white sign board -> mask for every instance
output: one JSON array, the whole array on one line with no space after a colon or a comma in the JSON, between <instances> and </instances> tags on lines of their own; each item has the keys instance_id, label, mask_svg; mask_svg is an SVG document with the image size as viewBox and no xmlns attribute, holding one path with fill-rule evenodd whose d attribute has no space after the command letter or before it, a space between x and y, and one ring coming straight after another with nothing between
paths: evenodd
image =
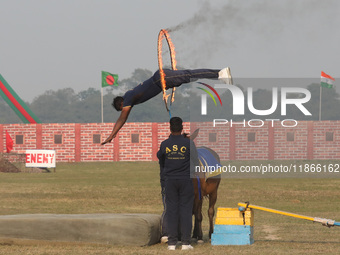
<instances>
[{"instance_id":1,"label":"white sign board","mask_svg":"<svg viewBox=\"0 0 340 255\"><path fill-rule=\"evenodd\" d=\"M56 166L56 160L55 162L56 155L55 150L26 150L26 167L38 167L55 168Z\"/></svg>"}]
</instances>

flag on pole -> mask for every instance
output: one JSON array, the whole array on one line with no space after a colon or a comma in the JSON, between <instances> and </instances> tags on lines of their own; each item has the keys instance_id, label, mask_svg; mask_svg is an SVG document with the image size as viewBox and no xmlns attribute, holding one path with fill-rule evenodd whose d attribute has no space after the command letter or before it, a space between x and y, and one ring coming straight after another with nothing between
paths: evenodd
<instances>
[{"instance_id":1,"label":"flag on pole","mask_svg":"<svg viewBox=\"0 0 340 255\"><path fill-rule=\"evenodd\" d=\"M13 148L13 141L8 132L7 131L6 129L6 147L7 153L11 153L10 152Z\"/></svg>"},{"instance_id":2,"label":"flag on pole","mask_svg":"<svg viewBox=\"0 0 340 255\"><path fill-rule=\"evenodd\" d=\"M108 72L102 71L102 87L113 86L118 86L118 75L116 74L112 74Z\"/></svg>"},{"instance_id":3,"label":"flag on pole","mask_svg":"<svg viewBox=\"0 0 340 255\"><path fill-rule=\"evenodd\" d=\"M331 88L333 87L333 81L335 81L335 79L329 75L325 73L322 70L321 73L321 85L322 87Z\"/></svg>"}]
</instances>

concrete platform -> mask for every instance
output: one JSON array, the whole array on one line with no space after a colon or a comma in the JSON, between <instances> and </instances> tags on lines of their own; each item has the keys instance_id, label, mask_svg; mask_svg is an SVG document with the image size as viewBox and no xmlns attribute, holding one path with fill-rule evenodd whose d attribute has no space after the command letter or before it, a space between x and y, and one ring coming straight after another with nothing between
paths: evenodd
<instances>
[{"instance_id":1,"label":"concrete platform","mask_svg":"<svg viewBox=\"0 0 340 255\"><path fill-rule=\"evenodd\" d=\"M0 216L0 238L9 239L7 238L62 242L80 242L95 243L115 245L129 245L140 246L151 245L159 242L161 233L160 220L160 215L150 214L58 214L29 214L25 215L12 215Z\"/></svg>"}]
</instances>

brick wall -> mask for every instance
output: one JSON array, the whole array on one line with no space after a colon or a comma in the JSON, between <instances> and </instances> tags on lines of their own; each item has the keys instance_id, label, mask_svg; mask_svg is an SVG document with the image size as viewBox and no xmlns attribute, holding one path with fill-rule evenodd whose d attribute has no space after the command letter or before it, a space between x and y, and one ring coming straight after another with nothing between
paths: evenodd
<instances>
[{"instance_id":1,"label":"brick wall","mask_svg":"<svg viewBox=\"0 0 340 255\"><path fill-rule=\"evenodd\" d=\"M307 122L300 121L297 127L293 128L275 127L274 140L275 147L274 156L275 159L290 159L293 155L295 159L307 159L307 140L308 136L307 129ZM291 133L292 138L293 137L294 141L287 141L288 137Z\"/></svg>"},{"instance_id":2,"label":"brick wall","mask_svg":"<svg viewBox=\"0 0 340 255\"><path fill-rule=\"evenodd\" d=\"M340 159L340 122L328 121L324 121L320 122L313 122L313 132L314 154L314 158L319 159L330 159L328 158ZM325 133L333 133L334 141L325 141Z\"/></svg>"},{"instance_id":3,"label":"brick wall","mask_svg":"<svg viewBox=\"0 0 340 255\"><path fill-rule=\"evenodd\" d=\"M56 150L56 162L105 161L157 161L156 153L162 141L169 136L169 123L127 123L112 142L103 146L97 143L107 138L111 132L113 124L105 123L69 124L56 123L52 124L0 124L0 152L6 152L6 129L14 141L14 153L25 153L25 149L51 149ZM265 122L263 126L259 128L239 125L221 125L214 128L211 123L184 123L184 132L191 133L197 128L201 129L195 141L197 146L207 146L217 151L222 160L235 160L298 159L340 159L340 121L299 121L297 127L291 128L282 127L278 121L273 127L271 122ZM60 144L55 142L57 138L61 138ZM20 138L24 139L20 145Z\"/></svg>"}]
</instances>

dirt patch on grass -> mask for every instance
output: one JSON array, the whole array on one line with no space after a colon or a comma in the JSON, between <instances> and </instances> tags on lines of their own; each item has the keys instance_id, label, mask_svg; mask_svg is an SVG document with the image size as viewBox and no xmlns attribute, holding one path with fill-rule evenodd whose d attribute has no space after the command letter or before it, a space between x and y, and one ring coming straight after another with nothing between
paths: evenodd
<instances>
[{"instance_id":1,"label":"dirt patch on grass","mask_svg":"<svg viewBox=\"0 0 340 255\"><path fill-rule=\"evenodd\" d=\"M277 236L277 228L267 225L263 225L262 229L265 233L266 235L266 239L271 240L278 240L281 238Z\"/></svg>"}]
</instances>

